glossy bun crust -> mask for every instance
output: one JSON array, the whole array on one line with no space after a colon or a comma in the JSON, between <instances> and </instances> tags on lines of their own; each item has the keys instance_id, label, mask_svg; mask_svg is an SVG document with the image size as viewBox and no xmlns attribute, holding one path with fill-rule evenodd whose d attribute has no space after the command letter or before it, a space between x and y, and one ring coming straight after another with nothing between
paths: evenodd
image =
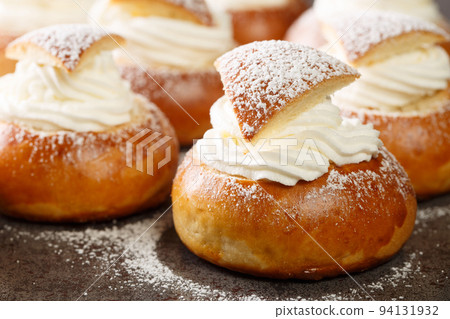
<instances>
[{"instance_id":1,"label":"glossy bun crust","mask_svg":"<svg viewBox=\"0 0 450 319\"><path fill-rule=\"evenodd\" d=\"M324 249L348 272L363 271L387 260L399 250L411 234L414 226L417 205L412 187L405 172L391 155L384 148L377 159L362 163L330 168L329 173L311 182L300 181L293 188L271 181L255 181L230 176L204 165L193 165L192 151L188 153L176 176L172 192L174 221L176 230L184 244L195 254L215 264L237 271L263 277L278 278L318 279L340 275L345 272L322 250Z\"/></svg>"},{"instance_id":2,"label":"glossy bun crust","mask_svg":"<svg viewBox=\"0 0 450 319\"><path fill-rule=\"evenodd\" d=\"M381 132L380 138L388 150L395 155L408 174L418 197L424 199L450 191L450 102L447 102L447 106L437 111L424 115L418 115L412 116L374 112L369 110L357 110L343 109L343 116L360 118L365 123L373 123L375 128Z\"/></svg>"},{"instance_id":3,"label":"glossy bun crust","mask_svg":"<svg viewBox=\"0 0 450 319\"><path fill-rule=\"evenodd\" d=\"M170 149L171 157L170 162L160 169L155 168L152 176L127 166L126 159L127 141L146 128L170 136L174 136L174 132L168 121L156 107L151 107L142 97L137 97L143 110L139 115L139 121L109 131L97 133L73 132L51 134L40 133L12 123L0 121L0 211L7 215L34 221L61 222L79 222L105 220L127 215L159 204L166 200L170 192L171 184L178 161L178 143L174 137L159 147L156 140L146 144L148 149L154 146L153 163L159 163L167 156L166 149ZM147 172L146 161L148 156L144 155L144 168Z\"/></svg>"},{"instance_id":4,"label":"glossy bun crust","mask_svg":"<svg viewBox=\"0 0 450 319\"><path fill-rule=\"evenodd\" d=\"M179 141L181 145L189 146L192 145L194 139L202 138L204 133L211 127L209 114L210 108L216 100L223 95L223 86L218 73L212 69L208 71L186 71L149 69L145 72L137 66L128 62L118 61L123 77L131 83L131 87L133 91L142 95L157 105L167 116L174 127Z\"/></svg>"},{"instance_id":5,"label":"glossy bun crust","mask_svg":"<svg viewBox=\"0 0 450 319\"><path fill-rule=\"evenodd\" d=\"M318 18L313 8L310 8L301 16L293 23L286 33L285 40L310 46L317 49L323 48L328 42L322 29L321 23ZM437 25L450 34L450 25L447 21L443 21ZM332 39L331 44L338 40L339 36L338 34Z\"/></svg>"},{"instance_id":6,"label":"glossy bun crust","mask_svg":"<svg viewBox=\"0 0 450 319\"><path fill-rule=\"evenodd\" d=\"M232 17L235 40L240 44L244 44L257 41L276 39L282 39L290 26L309 6L308 1L302 0L292 0L285 6L281 7L257 9L253 10L235 10L229 11Z\"/></svg>"}]
</instances>

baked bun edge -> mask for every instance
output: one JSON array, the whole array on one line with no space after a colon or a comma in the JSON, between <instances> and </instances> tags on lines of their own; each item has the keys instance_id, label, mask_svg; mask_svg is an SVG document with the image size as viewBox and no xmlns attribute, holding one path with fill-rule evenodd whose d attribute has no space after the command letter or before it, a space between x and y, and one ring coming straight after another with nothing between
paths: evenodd
<instances>
[{"instance_id":1,"label":"baked bun edge","mask_svg":"<svg viewBox=\"0 0 450 319\"><path fill-rule=\"evenodd\" d=\"M222 173L205 165L193 165L192 150L188 153L178 170L172 191L174 225L183 243L195 254L215 264L232 270L257 276L286 279L291 278L314 280L336 276L344 273L340 266L348 272L362 271L384 262L393 256L402 246L410 236L414 227L417 205L414 192L406 174L394 157L383 148L379 156L371 161L339 167L331 166L328 173L311 182L301 181L291 188L271 181L254 181ZM332 259L323 249L331 255Z\"/></svg>"},{"instance_id":2,"label":"baked bun edge","mask_svg":"<svg viewBox=\"0 0 450 319\"><path fill-rule=\"evenodd\" d=\"M78 68L83 62L94 56L98 55L100 51L109 51L114 49L124 43L124 39L118 35L112 34L106 34L103 30L97 29L91 26L82 24L61 24L35 30L24 35L16 39L7 46L6 51L6 57L10 59L17 60L29 59L40 64L49 65L64 69L68 72L71 72Z\"/></svg>"},{"instance_id":3,"label":"baked bun edge","mask_svg":"<svg viewBox=\"0 0 450 319\"><path fill-rule=\"evenodd\" d=\"M450 146L450 90L440 93L444 98L441 107L428 113L415 115L396 113L378 112L365 109L342 108L342 115L346 117L357 117L364 123L372 123L375 129L380 131L380 138L388 150L393 153L409 175L417 195L421 200L450 191L450 158L449 154Z\"/></svg>"}]
</instances>

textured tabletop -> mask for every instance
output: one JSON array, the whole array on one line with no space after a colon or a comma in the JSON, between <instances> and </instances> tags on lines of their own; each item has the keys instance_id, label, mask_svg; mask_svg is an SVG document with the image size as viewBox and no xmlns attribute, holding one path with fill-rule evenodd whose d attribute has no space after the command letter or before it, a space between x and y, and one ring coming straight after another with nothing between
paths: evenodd
<instances>
[{"instance_id":1,"label":"textured tabletop","mask_svg":"<svg viewBox=\"0 0 450 319\"><path fill-rule=\"evenodd\" d=\"M350 278L345 276L320 282L280 281L254 278L222 269L201 260L189 252L179 240L173 227L170 209L160 218L169 204L157 210L113 222L78 226L68 225L64 226L28 223L0 216L0 300L75 300L79 298L83 300L273 300L365 300L370 298L364 290L376 300L449 300L450 240L450 195L420 204L416 226L412 236L400 253L387 263L372 270L354 275L354 279L365 289L363 290Z\"/></svg>"}]
</instances>

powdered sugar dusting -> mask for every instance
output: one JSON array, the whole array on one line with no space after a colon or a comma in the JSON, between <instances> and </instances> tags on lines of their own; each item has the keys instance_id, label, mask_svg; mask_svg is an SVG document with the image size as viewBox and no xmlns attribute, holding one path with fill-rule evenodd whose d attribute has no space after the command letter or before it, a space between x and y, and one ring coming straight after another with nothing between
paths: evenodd
<instances>
[{"instance_id":1,"label":"powdered sugar dusting","mask_svg":"<svg viewBox=\"0 0 450 319\"><path fill-rule=\"evenodd\" d=\"M186 87L199 86L204 87L206 82L210 85L210 89L218 92L217 100L221 95L221 85L220 78L216 70L213 68L201 72L197 71L190 71L180 74L180 72L169 69L159 68L155 70L148 69L146 70L139 68L134 65L120 64L119 68L124 79L131 83L133 91L138 92L158 104L157 101L168 99L168 93L177 100L181 100L176 97L186 95ZM216 101L214 99L211 104Z\"/></svg>"},{"instance_id":2,"label":"powdered sugar dusting","mask_svg":"<svg viewBox=\"0 0 450 319\"><path fill-rule=\"evenodd\" d=\"M71 71L75 69L79 63L84 52L93 44L103 38L106 34L101 30L88 25L80 24L64 24L47 27L33 31L17 39L10 44L10 46L30 42L40 47L59 60L67 70Z\"/></svg>"},{"instance_id":3,"label":"powdered sugar dusting","mask_svg":"<svg viewBox=\"0 0 450 319\"><path fill-rule=\"evenodd\" d=\"M384 187L384 182L390 185L406 199L411 192L410 183L406 173L395 158L383 147L379 150L382 157L381 166L378 172L367 170L359 170L344 174L334 169L328 173L327 183L321 188L306 195L306 198L315 198L324 196L337 194L341 191L346 190L356 191L357 195L355 202L349 203L364 210L365 205L365 198L371 198L374 191L379 195L381 200L385 199L386 195L390 197L392 196Z\"/></svg>"},{"instance_id":4,"label":"powdered sugar dusting","mask_svg":"<svg viewBox=\"0 0 450 319\"><path fill-rule=\"evenodd\" d=\"M126 156L126 143L131 137L142 130L147 129L157 132L162 132L166 129L161 119L162 113L154 104L145 102L133 111L133 122L126 125L120 126L108 131L100 132L84 132L62 131L51 132L35 130L28 127L22 127L21 123L11 123L5 124L0 134L0 140L15 149L21 150L20 144L29 144L32 150L28 157L28 162L32 163L49 164L62 157L65 163L75 165L81 161L84 162L86 156L92 159L97 158L103 154L112 147L118 150ZM141 96L138 101L144 101Z\"/></svg>"},{"instance_id":5,"label":"powdered sugar dusting","mask_svg":"<svg viewBox=\"0 0 450 319\"><path fill-rule=\"evenodd\" d=\"M437 34L448 38L448 34L435 25L417 18L397 13L387 12L367 12L364 16L355 22L356 18L354 15L340 15L331 19L327 23L331 25L337 34L343 47L346 52L348 61L355 61L366 54L375 46L386 40L395 38L402 35L413 32L428 32Z\"/></svg>"},{"instance_id":6,"label":"powdered sugar dusting","mask_svg":"<svg viewBox=\"0 0 450 319\"><path fill-rule=\"evenodd\" d=\"M232 103L239 122L242 133L246 139L250 139L258 133L261 129L276 113L301 96L315 87L322 82L334 78L344 76L357 76L357 71L336 59L326 54L302 45L283 41L264 41L242 46L227 53L217 60L216 65L224 83L225 93Z\"/></svg>"}]
</instances>

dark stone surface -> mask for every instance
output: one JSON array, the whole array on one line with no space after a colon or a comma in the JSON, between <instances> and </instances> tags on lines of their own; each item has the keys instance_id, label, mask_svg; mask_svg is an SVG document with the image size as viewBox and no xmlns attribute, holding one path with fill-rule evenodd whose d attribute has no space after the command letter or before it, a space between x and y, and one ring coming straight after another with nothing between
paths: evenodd
<instances>
[{"instance_id":1,"label":"dark stone surface","mask_svg":"<svg viewBox=\"0 0 450 319\"><path fill-rule=\"evenodd\" d=\"M0 216L0 300L76 300L81 296L81 300L266 300L366 300L370 298L364 290L376 300L449 300L450 242L449 238L450 218L450 195L420 204L415 231L403 249L391 261L372 270L353 275L360 287L350 278L345 276L318 282L284 281L260 279L231 272L205 262L190 253L179 240L172 225L170 210L153 225L156 219L164 212L164 207L152 213L146 213L114 222L88 225L61 225L33 224ZM103 276L99 277L128 247L129 249ZM130 244L143 233L142 237L130 248ZM82 293L89 287L87 294Z\"/></svg>"}]
</instances>

